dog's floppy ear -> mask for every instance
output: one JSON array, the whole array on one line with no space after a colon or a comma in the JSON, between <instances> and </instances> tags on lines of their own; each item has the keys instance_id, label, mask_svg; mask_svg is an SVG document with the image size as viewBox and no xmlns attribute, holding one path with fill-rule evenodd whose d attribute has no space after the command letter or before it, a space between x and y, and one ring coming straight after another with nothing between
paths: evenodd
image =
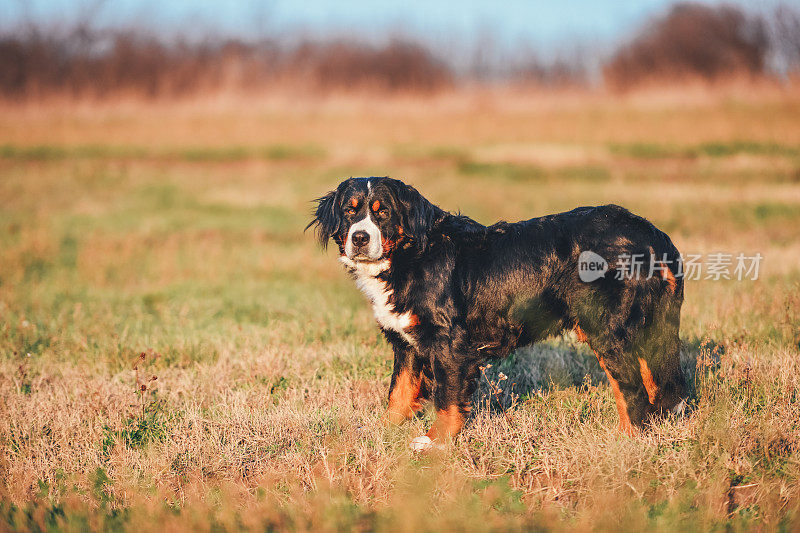
<instances>
[{"instance_id":1,"label":"dog's floppy ear","mask_svg":"<svg viewBox=\"0 0 800 533\"><path fill-rule=\"evenodd\" d=\"M313 226L316 226L316 234L322 248L327 248L328 240L338 233L342 221L338 203L339 195L339 188L321 197L316 199L317 205L315 212L314 219L306 226L306 230Z\"/></svg>"},{"instance_id":2,"label":"dog's floppy ear","mask_svg":"<svg viewBox=\"0 0 800 533\"><path fill-rule=\"evenodd\" d=\"M403 228L403 234L417 246L421 249L425 249L428 239L428 235L433 225L436 215L437 208L427 200L413 187L398 180L392 180L394 192L401 207L401 224Z\"/></svg>"}]
</instances>

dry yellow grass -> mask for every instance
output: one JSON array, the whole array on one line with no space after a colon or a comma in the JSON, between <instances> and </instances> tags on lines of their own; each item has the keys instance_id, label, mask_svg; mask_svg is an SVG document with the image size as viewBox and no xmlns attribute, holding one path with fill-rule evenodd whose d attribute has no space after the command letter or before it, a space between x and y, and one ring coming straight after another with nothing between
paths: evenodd
<instances>
[{"instance_id":1,"label":"dry yellow grass","mask_svg":"<svg viewBox=\"0 0 800 533\"><path fill-rule=\"evenodd\" d=\"M185 101L74 103L3 105L0 123L4 141L19 145L45 144L68 145L136 146L161 150L177 147L260 147L280 144L321 146L334 156L338 149L363 157L404 146L427 149L460 147L469 150L479 147L522 144L577 145L578 149L611 143L652 143L677 146L695 145L706 142L733 142L740 141L796 145L800 140L797 124L800 119L800 97L794 85L782 88L744 86L717 90L681 88L642 92L622 97L596 93L578 92L563 94L478 89L442 94L431 99L343 95L319 99L294 95L246 96L229 95Z\"/></svg>"},{"instance_id":2,"label":"dry yellow grass","mask_svg":"<svg viewBox=\"0 0 800 533\"><path fill-rule=\"evenodd\" d=\"M796 526L800 469L800 328L800 99L784 94L615 99L600 95L543 96L512 93L470 93L444 96L435 101L330 99L323 102L272 100L50 107L2 110L0 129L0 528L279 529L491 530L496 529L769 529ZM759 281L687 281L682 334L694 395L688 416L665 420L634 440L616 435L614 404L597 362L569 336L518 353L488 370L476 399L475 415L452 447L442 454L413 456L406 445L428 422L428 415L395 429L381 423L391 362L366 305L331 256L316 249L311 235L303 234L313 198L333 187L343 176L368 174L401 176L447 210L459 209L483 222L521 219L588 204L620 203L667 230L683 253L760 252L765 256ZM493 396L489 380L506 389Z\"/></svg>"}]
</instances>

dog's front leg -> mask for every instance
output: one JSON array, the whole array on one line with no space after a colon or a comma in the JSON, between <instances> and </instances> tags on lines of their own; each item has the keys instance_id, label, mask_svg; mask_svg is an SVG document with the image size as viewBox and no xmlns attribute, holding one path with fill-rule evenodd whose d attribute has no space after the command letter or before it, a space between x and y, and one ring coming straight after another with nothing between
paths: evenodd
<instances>
[{"instance_id":1,"label":"dog's front leg","mask_svg":"<svg viewBox=\"0 0 800 533\"><path fill-rule=\"evenodd\" d=\"M423 358L428 354L433 374L434 381L433 394L433 399L436 412L436 418L426 435L413 439L411 445L414 450L422 450L435 446L442 446L449 439L457 435L463 426L470 407L470 400L472 387L468 385L472 381L469 370L471 366L452 353L449 339L437 343L429 348L430 352L421 354Z\"/></svg>"},{"instance_id":2,"label":"dog's front leg","mask_svg":"<svg viewBox=\"0 0 800 533\"><path fill-rule=\"evenodd\" d=\"M390 385L387 415L387 421L391 423L398 423L413 417L415 413L421 409L420 394L422 383L422 366L415 349L399 337L393 336L389 338L394 350L394 367Z\"/></svg>"}]
</instances>

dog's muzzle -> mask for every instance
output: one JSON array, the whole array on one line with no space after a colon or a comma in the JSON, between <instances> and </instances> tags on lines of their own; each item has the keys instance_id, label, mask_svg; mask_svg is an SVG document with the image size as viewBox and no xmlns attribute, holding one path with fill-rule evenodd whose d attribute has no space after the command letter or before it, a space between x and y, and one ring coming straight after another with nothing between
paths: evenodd
<instances>
[{"instance_id":1,"label":"dog's muzzle","mask_svg":"<svg viewBox=\"0 0 800 533\"><path fill-rule=\"evenodd\" d=\"M382 240L379 227L370 219L369 215L363 219L353 224L349 230L345 245L345 255L352 260L360 260L375 261L381 259L383 251L381 244Z\"/></svg>"}]
</instances>

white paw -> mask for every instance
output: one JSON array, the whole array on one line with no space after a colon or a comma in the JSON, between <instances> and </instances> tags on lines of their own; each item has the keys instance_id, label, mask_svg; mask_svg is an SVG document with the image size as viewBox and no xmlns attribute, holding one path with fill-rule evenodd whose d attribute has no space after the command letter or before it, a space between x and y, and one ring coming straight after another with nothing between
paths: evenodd
<instances>
[{"instance_id":1,"label":"white paw","mask_svg":"<svg viewBox=\"0 0 800 533\"><path fill-rule=\"evenodd\" d=\"M425 451L433 447L433 441L427 435L423 435L412 439L410 446L413 451L418 452Z\"/></svg>"}]
</instances>

